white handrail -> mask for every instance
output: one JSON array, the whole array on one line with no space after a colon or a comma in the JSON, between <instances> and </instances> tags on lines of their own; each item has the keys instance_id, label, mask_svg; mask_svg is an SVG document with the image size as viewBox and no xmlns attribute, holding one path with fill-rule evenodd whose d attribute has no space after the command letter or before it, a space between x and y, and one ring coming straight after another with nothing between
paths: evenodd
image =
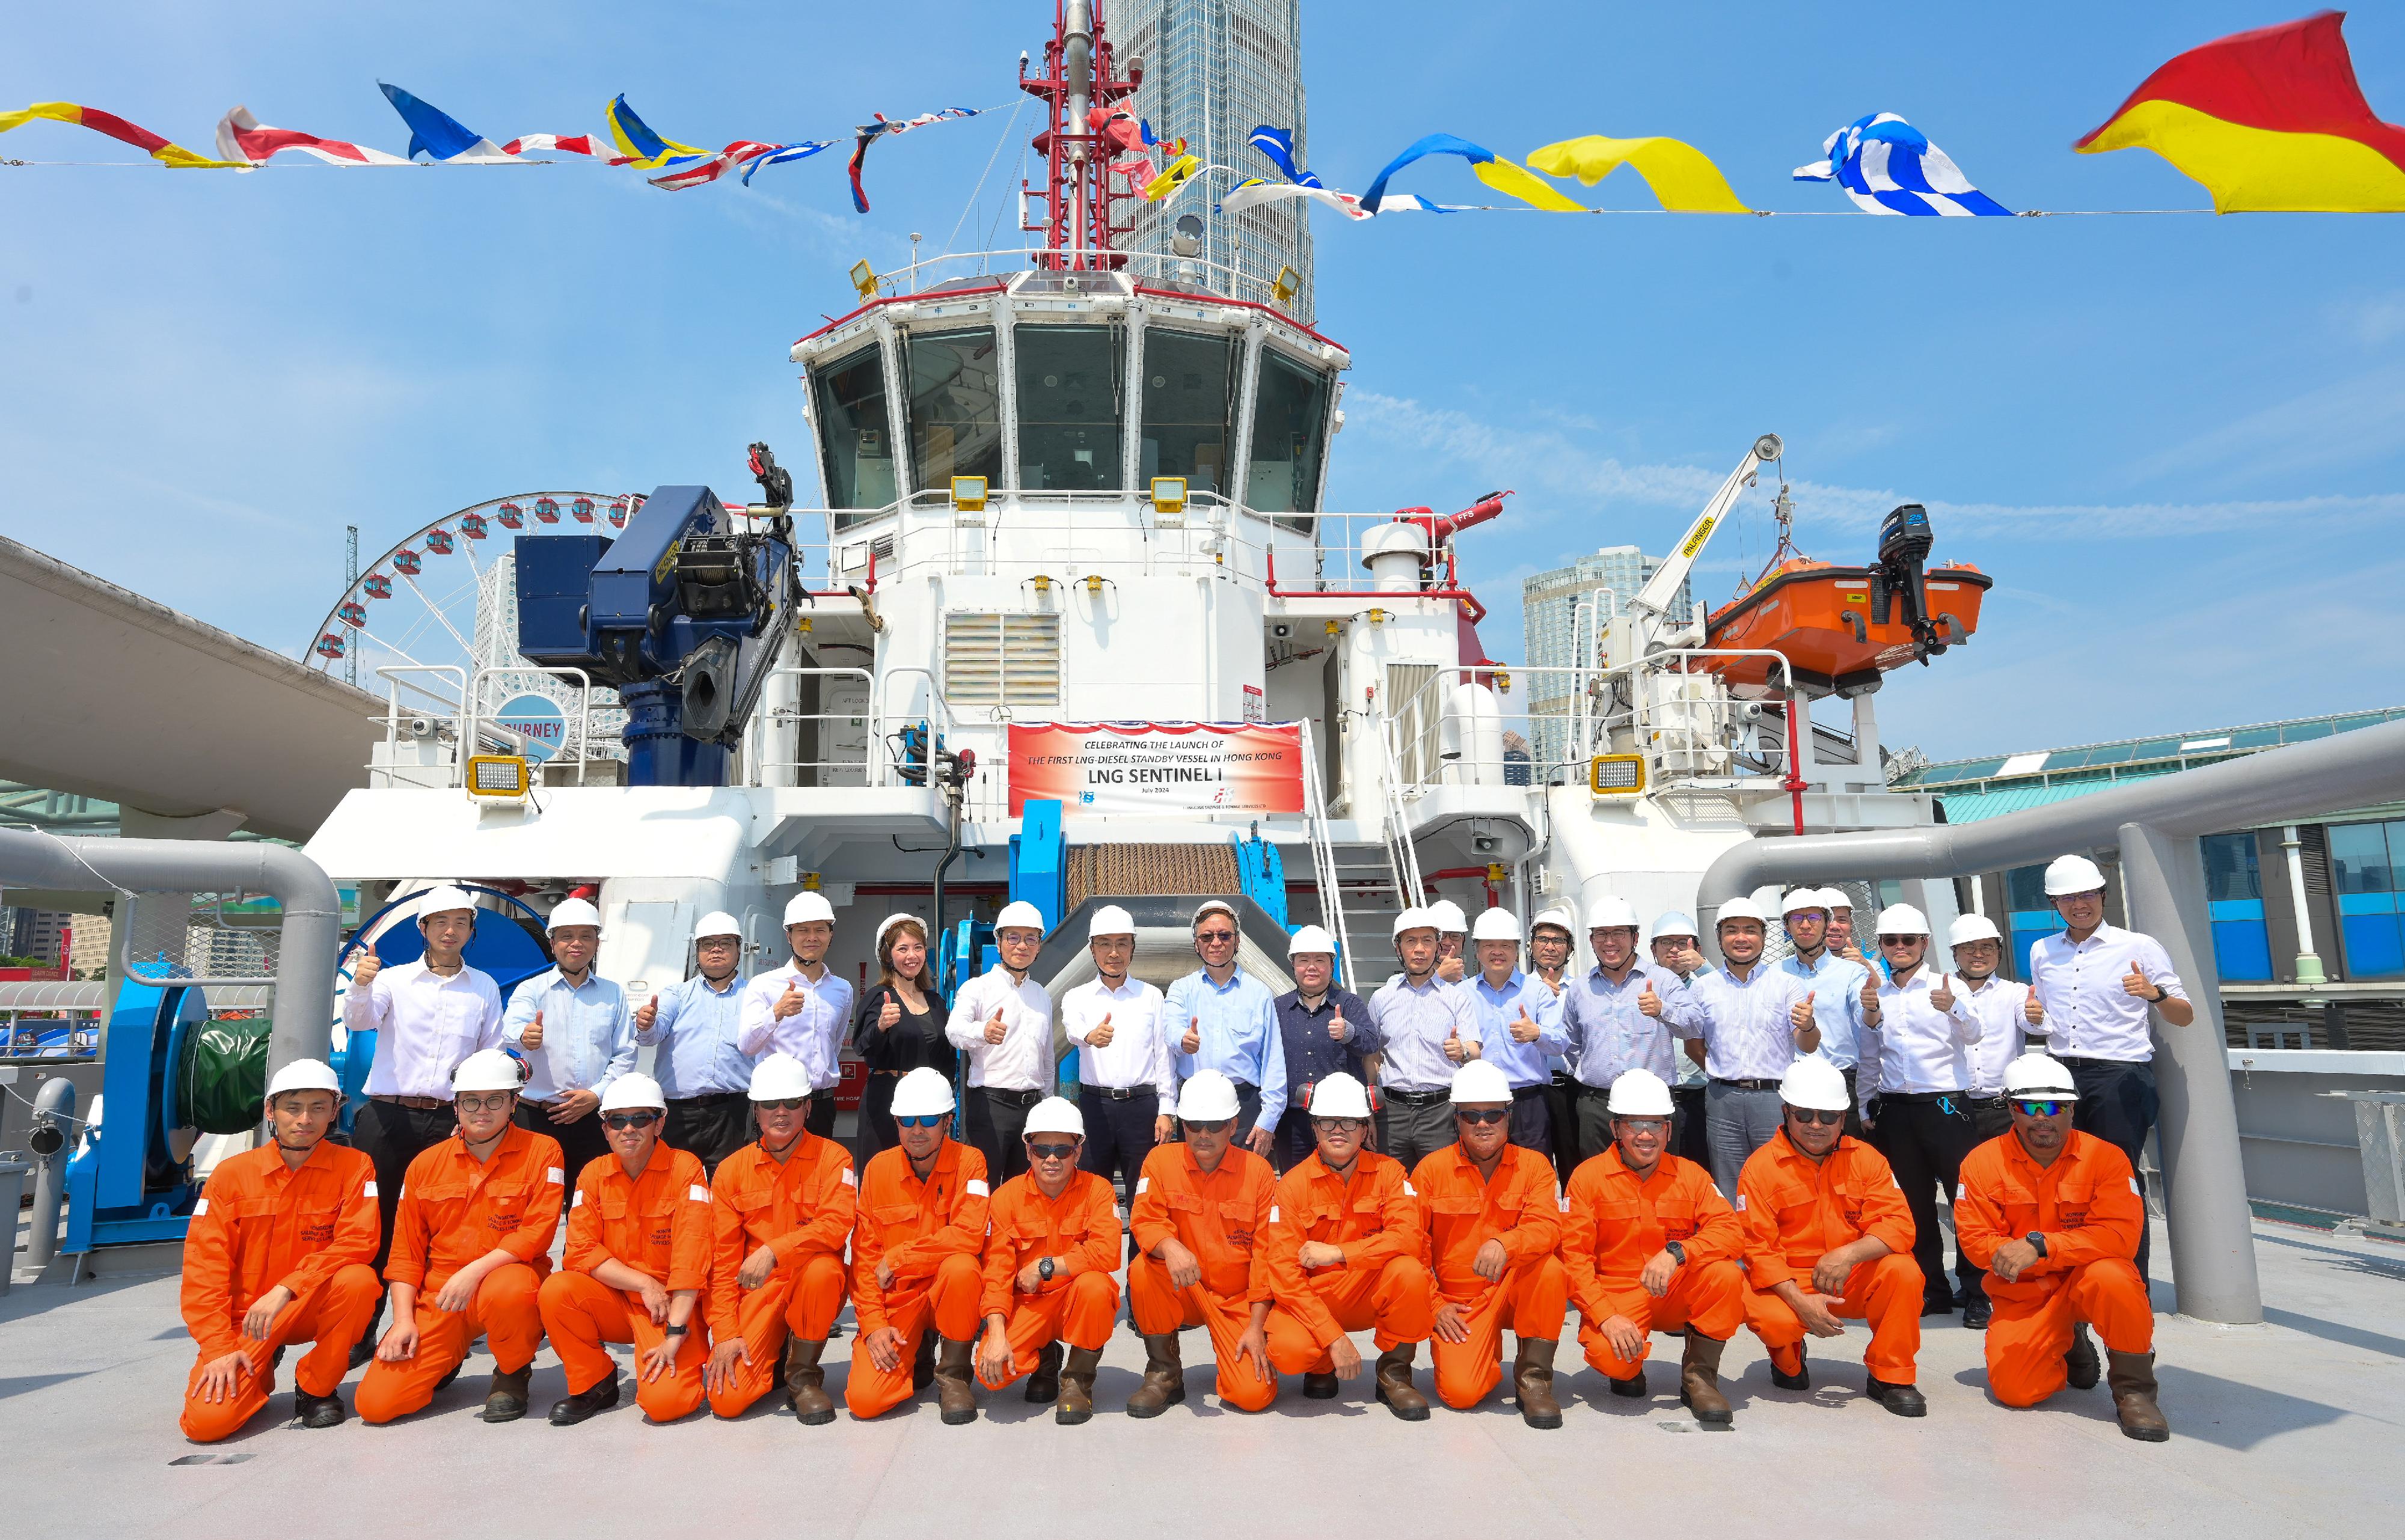
<instances>
[{"instance_id":1,"label":"white handrail","mask_svg":"<svg viewBox=\"0 0 2405 1540\"><path fill-rule=\"evenodd\" d=\"M1344 985L1359 992L1346 919L1328 828L1327 809L1314 744L1311 723L1307 718L1299 722L1305 780L1305 814L1315 880L1320 889L1322 918L1333 921Z\"/></svg>"}]
</instances>

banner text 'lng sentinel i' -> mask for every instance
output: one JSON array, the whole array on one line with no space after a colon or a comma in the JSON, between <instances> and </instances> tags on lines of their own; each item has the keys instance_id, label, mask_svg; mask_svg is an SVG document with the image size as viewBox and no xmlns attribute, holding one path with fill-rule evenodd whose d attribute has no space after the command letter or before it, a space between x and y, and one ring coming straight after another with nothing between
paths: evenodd
<instances>
[{"instance_id":1,"label":"banner text 'lng sentinel i'","mask_svg":"<svg viewBox=\"0 0 2405 1540\"><path fill-rule=\"evenodd\" d=\"M1304 808L1300 724L1048 723L1010 727L1009 816L1020 817L1027 799L1059 799L1068 814L1225 811L1299 814Z\"/></svg>"}]
</instances>

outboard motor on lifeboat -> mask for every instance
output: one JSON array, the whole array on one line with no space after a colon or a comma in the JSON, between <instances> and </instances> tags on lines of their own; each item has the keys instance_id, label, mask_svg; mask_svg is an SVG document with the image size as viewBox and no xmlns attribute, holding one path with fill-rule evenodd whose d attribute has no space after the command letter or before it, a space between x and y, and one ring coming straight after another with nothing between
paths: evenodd
<instances>
[{"instance_id":1,"label":"outboard motor on lifeboat","mask_svg":"<svg viewBox=\"0 0 2405 1540\"><path fill-rule=\"evenodd\" d=\"M1903 620L1915 637L1915 656L1925 665L1930 657L1944 651L1948 645L1929 616L1923 567L1934 542L1925 507L1910 503L1893 509L1883 521L1872 579L1871 608L1874 623L1889 624L1895 603L1900 599L1904 608Z\"/></svg>"}]
</instances>

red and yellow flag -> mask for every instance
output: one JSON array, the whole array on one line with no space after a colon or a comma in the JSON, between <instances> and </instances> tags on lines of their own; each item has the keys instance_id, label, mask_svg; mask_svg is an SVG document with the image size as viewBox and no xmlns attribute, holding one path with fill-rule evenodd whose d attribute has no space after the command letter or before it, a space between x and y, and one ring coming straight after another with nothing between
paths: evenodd
<instances>
[{"instance_id":1,"label":"red and yellow flag","mask_svg":"<svg viewBox=\"0 0 2405 1540\"><path fill-rule=\"evenodd\" d=\"M175 168L223 168L248 169L249 161L216 160L198 154L110 113L95 108L66 102L47 102L0 113L0 133L14 130L35 118L79 125L142 149L162 164Z\"/></svg>"},{"instance_id":2,"label":"red and yellow flag","mask_svg":"<svg viewBox=\"0 0 2405 1540\"><path fill-rule=\"evenodd\" d=\"M2221 38L2177 56L2155 71L2105 123L2074 144L2082 154L2132 147L2150 148L2212 192L2217 213L2268 211L2405 212L2405 129L2378 119L2360 91L2341 29L2345 13L2327 10L2308 19Z\"/></svg>"}]
</instances>

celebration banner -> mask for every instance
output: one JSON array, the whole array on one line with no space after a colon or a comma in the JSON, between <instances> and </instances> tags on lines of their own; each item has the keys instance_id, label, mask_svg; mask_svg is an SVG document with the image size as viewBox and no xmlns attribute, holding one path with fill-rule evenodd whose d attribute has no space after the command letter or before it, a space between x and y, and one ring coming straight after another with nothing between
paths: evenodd
<instances>
[{"instance_id":1,"label":"celebration banner","mask_svg":"<svg viewBox=\"0 0 2405 1540\"><path fill-rule=\"evenodd\" d=\"M1302 750L1300 723L1272 724L1046 723L1009 727L1009 817L1020 817L1027 800L1058 799L1070 814L1188 813L1202 810L1298 814L1304 810Z\"/></svg>"}]
</instances>

